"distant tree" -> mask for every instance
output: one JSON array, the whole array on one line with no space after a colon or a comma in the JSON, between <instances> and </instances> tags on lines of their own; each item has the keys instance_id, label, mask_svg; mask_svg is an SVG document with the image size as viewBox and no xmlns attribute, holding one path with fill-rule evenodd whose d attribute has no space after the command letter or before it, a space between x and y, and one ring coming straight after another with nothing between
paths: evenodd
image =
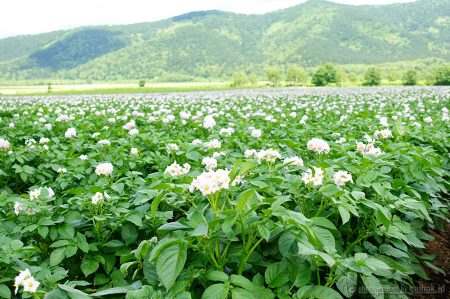
<instances>
[{"instance_id":1,"label":"distant tree","mask_svg":"<svg viewBox=\"0 0 450 299\"><path fill-rule=\"evenodd\" d=\"M146 81L142 79L138 82L139 87L143 88L144 86L145 88Z\"/></svg>"},{"instance_id":2,"label":"distant tree","mask_svg":"<svg viewBox=\"0 0 450 299\"><path fill-rule=\"evenodd\" d=\"M276 68L270 68L266 70L267 81L268 80L271 86L277 86L280 84L281 76L279 70Z\"/></svg>"},{"instance_id":3,"label":"distant tree","mask_svg":"<svg viewBox=\"0 0 450 299\"><path fill-rule=\"evenodd\" d=\"M52 92L52 85L53 84L49 83L48 84L47 92L50 93Z\"/></svg>"},{"instance_id":4,"label":"distant tree","mask_svg":"<svg viewBox=\"0 0 450 299\"><path fill-rule=\"evenodd\" d=\"M408 71L404 73L403 78L403 85L411 86L416 85L417 81L417 72L413 70L408 70Z\"/></svg>"},{"instance_id":5,"label":"distant tree","mask_svg":"<svg viewBox=\"0 0 450 299\"><path fill-rule=\"evenodd\" d=\"M367 69L364 75L364 85L371 86L376 86L380 84L381 82L381 75L380 71L373 67Z\"/></svg>"},{"instance_id":6,"label":"distant tree","mask_svg":"<svg viewBox=\"0 0 450 299\"><path fill-rule=\"evenodd\" d=\"M258 82L257 76L254 74L252 74L248 76L249 83L253 86L256 86Z\"/></svg>"},{"instance_id":7,"label":"distant tree","mask_svg":"<svg viewBox=\"0 0 450 299\"><path fill-rule=\"evenodd\" d=\"M335 68L332 64L325 64L321 66L320 66L318 70L316 71L311 80L311 83L315 85L316 86L324 86L333 83L337 83L338 81L338 76L337 72Z\"/></svg>"},{"instance_id":8,"label":"distant tree","mask_svg":"<svg viewBox=\"0 0 450 299\"><path fill-rule=\"evenodd\" d=\"M247 84L248 84L249 80L245 72L243 71L238 71L233 74L233 76L232 80L230 84L233 87L241 87Z\"/></svg>"},{"instance_id":9,"label":"distant tree","mask_svg":"<svg viewBox=\"0 0 450 299\"><path fill-rule=\"evenodd\" d=\"M440 68L435 72L434 77L435 80L434 85L450 85L450 66L446 66Z\"/></svg>"},{"instance_id":10,"label":"distant tree","mask_svg":"<svg viewBox=\"0 0 450 299\"><path fill-rule=\"evenodd\" d=\"M302 68L298 66L294 65L291 65L287 71L286 80L289 84L294 85L302 85L302 83L306 82L307 78L307 74L305 70Z\"/></svg>"},{"instance_id":11,"label":"distant tree","mask_svg":"<svg viewBox=\"0 0 450 299\"><path fill-rule=\"evenodd\" d=\"M399 74L395 71L393 70L389 70L387 73L387 77L388 81L392 82L396 82L399 78Z\"/></svg>"}]
</instances>

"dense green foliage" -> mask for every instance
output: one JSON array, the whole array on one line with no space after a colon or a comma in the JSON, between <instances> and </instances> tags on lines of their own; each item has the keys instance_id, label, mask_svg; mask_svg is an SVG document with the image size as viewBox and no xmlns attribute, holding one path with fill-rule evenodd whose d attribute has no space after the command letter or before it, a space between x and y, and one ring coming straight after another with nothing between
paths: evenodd
<instances>
[{"instance_id":1,"label":"dense green foliage","mask_svg":"<svg viewBox=\"0 0 450 299\"><path fill-rule=\"evenodd\" d=\"M367 69L364 75L364 85L371 86L375 86L380 85L381 81L381 74L379 70L373 67L371 67Z\"/></svg>"},{"instance_id":2,"label":"dense green foliage","mask_svg":"<svg viewBox=\"0 0 450 299\"><path fill-rule=\"evenodd\" d=\"M267 80L271 86L277 86L279 85L282 78L280 73L279 69L278 69L274 67L269 67L271 68L266 69L266 72Z\"/></svg>"},{"instance_id":3,"label":"dense green foliage","mask_svg":"<svg viewBox=\"0 0 450 299\"><path fill-rule=\"evenodd\" d=\"M242 70L249 74L253 72L261 79L265 79L265 71L268 66L276 66L284 72L292 63L307 68L312 68L322 63L347 64L379 64L391 62L421 60L432 57L449 61L450 57L447 34L450 30L449 0L420 0L410 3L376 6L352 6L317 0L312 0L294 7L260 15L242 15L216 11L196 12L157 22L120 26L98 27L94 29L85 28L38 35L17 37L0 40L0 80L29 80L50 79L114 81L147 79L157 81L190 81L198 79L221 79L230 80L234 72Z\"/></svg>"},{"instance_id":4,"label":"dense green foliage","mask_svg":"<svg viewBox=\"0 0 450 299\"><path fill-rule=\"evenodd\" d=\"M70 69L113 51L115 51L125 46L125 43L117 37L118 33L116 32L99 29L86 29L74 33L31 54L29 58L31 64L35 64L37 67L48 68L54 71L62 69Z\"/></svg>"},{"instance_id":5,"label":"dense green foliage","mask_svg":"<svg viewBox=\"0 0 450 299\"><path fill-rule=\"evenodd\" d=\"M417 81L417 72L413 70L408 70L403 76L403 84L407 86L411 86L416 85Z\"/></svg>"},{"instance_id":6,"label":"dense green foliage","mask_svg":"<svg viewBox=\"0 0 450 299\"><path fill-rule=\"evenodd\" d=\"M320 66L313 76L312 75L311 83L316 86L325 86L333 83L337 83L338 81L338 74L334 66L330 64L326 64L321 66Z\"/></svg>"},{"instance_id":7,"label":"dense green foliage","mask_svg":"<svg viewBox=\"0 0 450 299\"><path fill-rule=\"evenodd\" d=\"M294 65L293 65L288 68L286 76L286 80L287 84L292 85L300 85L305 84L308 78L306 71L302 68L298 66Z\"/></svg>"},{"instance_id":8,"label":"dense green foliage","mask_svg":"<svg viewBox=\"0 0 450 299\"><path fill-rule=\"evenodd\" d=\"M435 85L450 85L450 66L446 66L438 69L435 74Z\"/></svg>"},{"instance_id":9,"label":"dense green foliage","mask_svg":"<svg viewBox=\"0 0 450 299\"><path fill-rule=\"evenodd\" d=\"M416 277L427 278L425 267L436 269L425 249L426 241L433 239L427 232L448 219L450 124L448 109L450 89L440 88L310 89L175 94L138 96L11 97L0 100L0 298L11 298L15 282L19 297L36 299L103 298L151 299L176 298L234 299L315 298L323 299L360 298L405 298Z\"/></svg>"}]
</instances>

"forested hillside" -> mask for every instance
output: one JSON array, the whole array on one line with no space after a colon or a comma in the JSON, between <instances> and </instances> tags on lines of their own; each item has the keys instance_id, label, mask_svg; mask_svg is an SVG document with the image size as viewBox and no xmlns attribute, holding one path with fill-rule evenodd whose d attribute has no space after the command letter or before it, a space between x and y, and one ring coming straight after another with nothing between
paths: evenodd
<instances>
[{"instance_id":1,"label":"forested hillside","mask_svg":"<svg viewBox=\"0 0 450 299\"><path fill-rule=\"evenodd\" d=\"M0 40L0 79L5 81L18 80L44 80L49 79L117 81L144 78L149 80L172 81L183 81L199 79L228 79L234 71L239 70L260 74L269 66L284 67L291 64L297 64L307 68L328 62L339 64L380 64L394 62L420 60L432 57L445 61L450 60L450 0L421 0L410 3L379 6L351 6L319 0L312 0L293 7L261 15L246 15L217 11L194 12L161 21L129 25L88 27L36 35L13 37Z\"/></svg>"}]
</instances>

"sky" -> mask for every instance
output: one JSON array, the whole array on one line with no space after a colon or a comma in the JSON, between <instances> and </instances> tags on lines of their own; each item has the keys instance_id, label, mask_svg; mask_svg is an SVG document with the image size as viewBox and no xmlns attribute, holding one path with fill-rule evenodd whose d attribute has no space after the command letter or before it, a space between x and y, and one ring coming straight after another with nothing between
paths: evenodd
<instances>
[{"instance_id":1,"label":"sky","mask_svg":"<svg viewBox=\"0 0 450 299\"><path fill-rule=\"evenodd\" d=\"M2 0L0 4L0 38L24 34L33 34L90 25L128 24L160 20L192 11L215 9L248 14L255 13L259 14L296 5L306 0L180 0L59 0ZM409 2L413 0L332 0L336 2L355 5L370 4L384 4L404 2Z\"/></svg>"}]
</instances>

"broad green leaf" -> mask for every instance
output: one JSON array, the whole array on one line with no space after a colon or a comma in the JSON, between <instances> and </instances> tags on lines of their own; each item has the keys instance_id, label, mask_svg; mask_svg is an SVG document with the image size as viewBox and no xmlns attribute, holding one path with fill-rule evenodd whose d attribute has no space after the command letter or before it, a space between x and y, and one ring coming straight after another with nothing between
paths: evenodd
<instances>
[{"instance_id":1,"label":"broad green leaf","mask_svg":"<svg viewBox=\"0 0 450 299\"><path fill-rule=\"evenodd\" d=\"M64 247L60 248L58 248L53 251L50 255L50 266L55 266L59 264L63 261L65 256L65 252L66 248Z\"/></svg>"},{"instance_id":2,"label":"broad green leaf","mask_svg":"<svg viewBox=\"0 0 450 299\"><path fill-rule=\"evenodd\" d=\"M286 267L283 263L279 262L278 263L274 263L269 265L266 269L265 274L265 280L267 284L268 284L270 288L276 288L281 286L288 282L289 282L289 274Z\"/></svg>"},{"instance_id":3,"label":"broad green leaf","mask_svg":"<svg viewBox=\"0 0 450 299\"><path fill-rule=\"evenodd\" d=\"M8 286L4 284L0 284L0 298L7 298L7 299L11 298L12 293L11 292L11 291Z\"/></svg>"},{"instance_id":4,"label":"broad green leaf","mask_svg":"<svg viewBox=\"0 0 450 299\"><path fill-rule=\"evenodd\" d=\"M123 223L121 232L122 240L126 243L124 244L128 245L136 241L138 236L138 232L134 224L128 222L124 224Z\"/></svg>"},{"instance_id":5,"label":"broad green leaf","mask_svg":"<svg viewBox=\"0 0 450 299\"><path fill-rule=\"evenodd\" d=\"M137 281L130 285L126 286L112 288L100 291L90 294L91 296L96 297L101 297L109 295L120 294L125 294L131 291L134 291L139 289L142 285L141 281Z\"/></svg>"},{"instance_id":6,"label":"broad green leaf","mask_svg":"<svg viewBox=\"0 0 450 299\"><path fill-rule=\"evenodd\" d=\"M139 215L135 213L128 215L126 219L131 222L135 224L136 226L141 227L143 225L142 222L142 217Z\"/></svg>"},{"instance_id":7,"label":"broad green leaf","mask_svg":"<svg viewBox=\"0 0 450 299\"><path fill-rule=\"evenodd\" d=\"M346 272L337 280L336 285L339 290L343 294L348 298L352 297L357 287L357 273L353 272Z\"/></svg>"},{"instance_id":8,"label":"broad green leaf","mask_svg":"<svg viewBox=\"0 0 450 299\"><path fill-rule=\"evenodd\" d=\"M221 271L215 270L211 270L213 271L210 271L205 274L205 278L212 281L217 281L224 282L228 280L229 278L229 276L225 273Z\"/></svg>"},{"instance_id":9,"label":"broad green leaf","mask_svg":"<svg viewBox=\"0 0 450 299\"><path fill-rule=\"evenodd\" d=\"M255 198L256 198L256 193L254 189L249 189L240 194L237 201L236 206L237 211L242 212L244 212L247 208L248 203Z\"/></svg>"},{"instance_id":10,"label":"broad green leaf","mask_svg":"<svg viewBox=\"0 0 450 299\"><path fill-rule=\"evenodd\" d=\"M86 237L82 234L78 232L77 235L77 244L80 249L81 250L86 253L89 251L89 244L87 242Z\"/></svg>"},{"instance_id":11,"label":"broad green leaf","mask_svg":"<svg viewBox=\"0 0 450 299\"><path fill-rule=\"evenodd\" d=\"M379 279L372 275L368 276L363 275L361 278L365 286L372 296L376 299L383 299L384 297L384 291L383 286L379 280Z\"/></svg>"},{"instance_id":12,"label":"broad green leaf","mask_svg":"<svg viewBox=\"0 0 450 299\"><path fill-rule=\"evenodd\" d=\"M221 284L216 284L212 285L205 289L205 290L202 296L202 299L227 299L229 290L227 286L227 285L220 283Z\"/></svg>"},{"instance_id":13,"label":"broad green leaf","mask_svg":"<svg viewBox=\"0 0 450 299\"><path fill-rule=\"evenodd\" d=\"M336 291L334 289L323 286L317 285L311 286L313 285L309 285L307 286L301 287L296 294L296 298L301 299L307 299L311 298L322 299L342 299L342 296Z\"/></svg>"},{"instance_id":14,"label":"broad green leaf","mask_svg":"<svg viewBox=\"0 0 450 299\"><path fill-rule=\"evenodd\" d=\"M44 296L44 299L68 299L69 297L66 292L65 292L60 289L55 289L51 291Z\"/></svg>"},{"instance_id":15,"label":"broad green leaf","mask_svg":"<svg viewBox=\"0 0 450 299\"><path fill-rule=\"evenodd\" d=\"M168 246L164 248L157 258L156 269L158 276L165 287L168 291L170 289L183 269L186 261L187 255L187 247L183 242L179 242Z\"/></svg>"},{"instance_id":16,"label":"broad green leaf","mask_svg":"<svg viewBox=\"0 0 450 299\"><path fill-rule=\"evenodd\" d=\"M342 224L346 224L350 219L350 214L348 210L343 206L338 206L338 210L340 214L342 220Z\"/></svg>"},{"instance_id":17,"label":"broad green leaf","mask_svg":"<svg viewBox=\"0 0 450 299\"><path fill-rule=\"evenodd\" d=\"M81 262L81 266L80 267L84 275L87 277L91 274L95 272L99 267L99 263L97 260L89 259L85 259Z\"/></svg>"}]
</instances>

